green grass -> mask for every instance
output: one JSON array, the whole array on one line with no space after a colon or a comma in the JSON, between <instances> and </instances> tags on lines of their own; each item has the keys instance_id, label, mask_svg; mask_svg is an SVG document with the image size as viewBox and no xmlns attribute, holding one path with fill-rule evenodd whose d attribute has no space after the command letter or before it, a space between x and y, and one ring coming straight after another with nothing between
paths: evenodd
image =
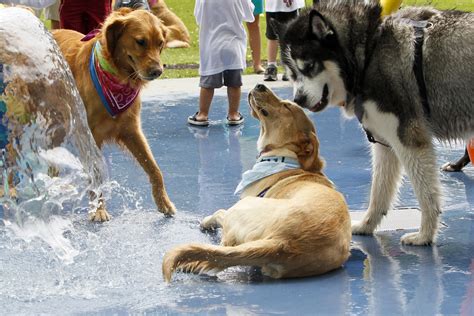
<instances>
[{"instance_id":1,"label":"green grass","mask_svg":"<svg viewBox=\"0 0 474 316\"><path fill-rule=\"evenodd\" d=\"M189 30L191 37L191 47L183 49L165 49L162 55L163 61L168 66L163 75L164 78L177 78L198 76L198 69L196 68L199 62L199 30L194 17L194 8L195 0L166 0L167 6L181 18ZM417 6L428 5L441 9L458 9L468 11L474 11L474 0L403 0L403 6L413 5ZM262 48L261 55L263 60L267 60L267 48L265 34L266 23L265 14L260 15L260 27L262 42ZM247 60L250 61L252 56L248 47L247 54ZM244 73L252 73L252 68L247 68ZM306 5L311 5L313 0L306 0ZM45 24L49 27L50 23L46 20ZM193 64L193 67L189 67L183 66ZM183 65L180 68L173 65Z\"/></svg>"},{"instance_id":2,"label":"green grass","mask_svg":"<svg viewBox=\"0 0 474 316\"><path fill-rule=\"evenodd\" d=\"M192 42L190 48L184 49L168 49L163 52L163 60L167 65L186 64L199 64L199 45L198 38L200 33L193 14L195 0L167 0L166 2L171 9L181 18L190 31ZM404 0L403 6L412 5L418 6L429 5L441 9L458 9L468 11L474 11L474 0ZM198 69L167 69L164 74L164 78L177 78L193 76L198 76ZM267 51L265 35L266 21L264 14L260 16L260 26L262 42L262 59L267 60ZM251 60L250 48L247 51L247 60ZM244 73L252 73L252 69L248 67ZM313 0L306 0L306 5L311 5Z\"/></svg>"}]
</instances>

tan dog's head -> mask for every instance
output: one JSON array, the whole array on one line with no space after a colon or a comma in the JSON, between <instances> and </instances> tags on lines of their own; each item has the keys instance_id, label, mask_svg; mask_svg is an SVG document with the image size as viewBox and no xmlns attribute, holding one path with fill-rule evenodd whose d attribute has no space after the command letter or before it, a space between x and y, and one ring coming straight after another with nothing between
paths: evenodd
<instances>
[{"instance_id":1,"label":"tan dog's head","mask_svg":"<svg viewBox=\"0 0 474 316\"><path fill-rule=\"evenodd\" d=\"M262 153L280 149L292 151L296 154L301 165L304 170L312 172L320 172L323 166L323 163L319 156L319 142L316 136L315 127L302 108L290 101L281 99L277 96L269 89L265 85L257 84L254 89L249 92L249 102L252 116L256 118L260 121L261 128L258 143L258 150Z\"/></svg>"},{"instance_id":2,"label":"tan dog's head","mask_svg":"<svg viewBox=\"0 0 474 316\"><path fill-rule=\"evenodd\" d=\"M102 42L106 48L104 52L112 60L119 71L126 77L141 81L149 81L157 78L163 73L163 66L160 59L160 54L166 43L166 28L157 17L145 10L137 10L133 11L128 8L123 8L112 13L105 21L102 28L103 37Z\"/></svg>"}]
</instances>

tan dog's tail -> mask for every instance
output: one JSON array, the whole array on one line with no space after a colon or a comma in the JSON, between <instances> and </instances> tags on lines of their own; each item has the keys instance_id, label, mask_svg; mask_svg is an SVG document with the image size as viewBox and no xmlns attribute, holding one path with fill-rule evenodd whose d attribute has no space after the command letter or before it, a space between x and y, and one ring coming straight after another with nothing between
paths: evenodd
<instances>
[{"instance_id":1,"label":"tan dog's tail","mask_svg":"<svg viewBox=\"0 0 474 316\"><path fill-rule=\"evenodd\" d=\"M177 270L181 270L185 272L198 273L213 270L219 271L228 267L240 265L247 266L262 266L271 262L276 264L279 259L283 259L287 256L283 256L286 252L284 243L269 239L264 239L245 243L240 245L231 247L199 244L191 244L179 246L168 252L164 258L162 268L163 275L166 282L170 282L173 272Z\"/></svg>"}]
</instances>

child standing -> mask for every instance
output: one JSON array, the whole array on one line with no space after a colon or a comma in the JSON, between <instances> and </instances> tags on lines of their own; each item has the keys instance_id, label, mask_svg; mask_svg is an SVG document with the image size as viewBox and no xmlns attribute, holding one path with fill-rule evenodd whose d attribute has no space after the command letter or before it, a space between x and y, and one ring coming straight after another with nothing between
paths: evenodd
<instances>
[{"instance_id":1,"label":"child standing","mask_svg":"<svg viewBox=\"0 0 474 316\"><path fill-rule=\"evenodd\" d=\"M298 9L305 7L305 0L266 0L265 3L266 18L267 22L266 35L268 41L267 43L268 65L264 74L264 81L274 81L278 80L277 75L277 62L276 62L279 44L278 35L272 24L270 23L270 19L272 18L285 25L289 20L296 18L298 14ZM282 80L287 81L289 80L285 73L282 78Z\"/></svg>"},{"instance_id":2,"label":"child standing","mask_svg":"<svg viewBox=\"0 0 474 316\"><path fill-rule=\"evenodd\" d=\"M200 84L199 111L192 116L188 117L188 124L202 126L209 126L208 114L214 94L214 89L226 86L229 105L227 120L228 125L239 125L245 120L238 110L240 103L243 70L246 66L246 46L247 40L243 22L250 22L254 21L253 11L254 7L250 0L196 0L194 14L200 29L199 39L200 53Z\"/></svg>"}]
</instances>

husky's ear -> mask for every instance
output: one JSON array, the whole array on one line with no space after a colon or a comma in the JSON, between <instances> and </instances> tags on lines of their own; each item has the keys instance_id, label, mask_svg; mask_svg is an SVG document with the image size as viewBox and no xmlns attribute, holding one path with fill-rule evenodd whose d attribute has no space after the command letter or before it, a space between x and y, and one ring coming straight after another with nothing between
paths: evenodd
<instances>
[{"instance_id":1,"label":"husky's ear","mask_svg":"<svg viewBox=\"0 0 474 316\"><path fill-rule=\"evenodd\" d=\"M285 32L286 32L286 28L285 24L281 23L274 18L270 18L268 22L272 27L274 31L275 29L276 34L280 40L283 37Z\"/></svg>"},{"instance_id":2,"label":"husky's ear","mask_svg":"<svg viewBox=\"0 0 474 316\"><path fill-rule=\"evenodd\" d=\"M334 35L334 32L323 16L316 10L315 11L314 9L310 11L309 19L310 27L310 31L311 35L316 37L317 39L322 40L326 39L331 36Z\"/></svg>"}]
</instances>

